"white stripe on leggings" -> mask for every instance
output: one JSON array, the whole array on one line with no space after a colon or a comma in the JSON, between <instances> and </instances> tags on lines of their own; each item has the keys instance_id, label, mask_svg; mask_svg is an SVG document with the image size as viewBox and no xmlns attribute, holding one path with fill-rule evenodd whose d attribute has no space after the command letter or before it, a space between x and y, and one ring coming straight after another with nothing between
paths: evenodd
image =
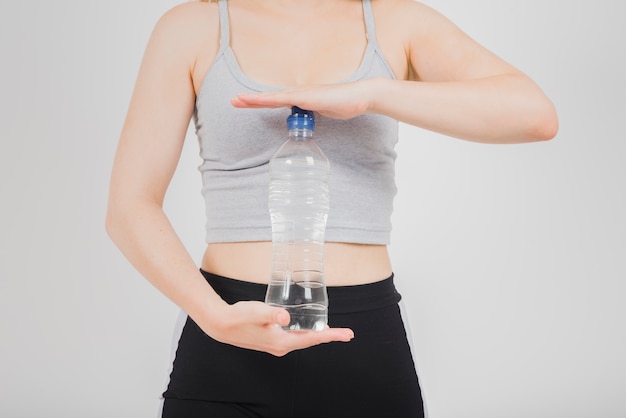
<instances>
[{"instance_id":1,"label":"white stripe on leggings","mask_svg":"<svg viewBox=\"0 0 626 418\"><path fill-rule=\"evenodd\" d=\"M173 369L173 362L175 358L176 352L178 345L187 318L187 314L184 310L180 310L174 328L172 335L170 353L170 360L169 369L167 373L167 380L161 393L162 394L167 388L169 381L169 377ZM159 404L157 414L157 418L162 418L164 402L164 399L161 394L159 401Z\"/></svg>"}]
</instances>

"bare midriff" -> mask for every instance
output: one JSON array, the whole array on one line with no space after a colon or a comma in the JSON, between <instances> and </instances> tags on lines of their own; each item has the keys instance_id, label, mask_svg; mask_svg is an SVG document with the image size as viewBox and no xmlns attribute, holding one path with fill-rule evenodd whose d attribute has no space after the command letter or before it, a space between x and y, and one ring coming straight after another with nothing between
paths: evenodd
<instances>
[{"instance_id":1,"label":"bare midriff","mask_svg":"<svg viewBox=\"0 0 626 418\"><path fill-rule=\"evenodd\" d=\"M342 243L331 243L324 244L324 265L325 281L327 286L346 286L370 283L382 280L390 276L392 271L389 255L385 245L373 245ZM202 269L213 274L245 281L266 284L271 276L272 242L263 241L259 242L215 243L209 244L204 254L202 262Z\"/></svg>"}]
</instances>

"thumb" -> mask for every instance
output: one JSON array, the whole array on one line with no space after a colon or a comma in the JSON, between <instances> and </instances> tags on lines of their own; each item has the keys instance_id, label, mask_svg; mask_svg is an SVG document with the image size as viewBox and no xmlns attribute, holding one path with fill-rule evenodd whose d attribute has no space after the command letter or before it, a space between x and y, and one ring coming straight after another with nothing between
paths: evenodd
<instances>
[{"instance_id":1,"label":"thumb","mask_svg":"<svg viewBox=\"0 0 626 418\"><path fill-rule=\"evenodd\" d=\"M290 315L288 311L282 308L274 307L271 311L270 323L275 324L282 326L287 326L290 321Z\"/></svg>"}]
</instances>

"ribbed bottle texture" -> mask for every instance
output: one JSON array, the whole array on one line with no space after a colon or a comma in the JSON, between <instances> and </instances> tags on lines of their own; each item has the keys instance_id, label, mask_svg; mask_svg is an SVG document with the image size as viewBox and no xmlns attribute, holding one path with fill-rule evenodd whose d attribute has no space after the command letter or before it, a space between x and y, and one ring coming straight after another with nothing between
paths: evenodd
<instances>
[{"instance_id":1,"label":"ribbed bottle texture","mask_svg":"<svg viewBox=\"0 0 626 418\"><path fill-rule=\"evenodd\" d=\"M329 191L328 187L329 163L323 152L312 138L314 126L313 113L294 107L288 121L288 139L275 154L270 162L269 208L272 230L272 271L266 295L266 303L284 308L291 314L291 323L284 329L295 330L323 330L327 323L328 300L324 279L323 255L325 230L329 207Z\"/></svg>"}]
</instances>

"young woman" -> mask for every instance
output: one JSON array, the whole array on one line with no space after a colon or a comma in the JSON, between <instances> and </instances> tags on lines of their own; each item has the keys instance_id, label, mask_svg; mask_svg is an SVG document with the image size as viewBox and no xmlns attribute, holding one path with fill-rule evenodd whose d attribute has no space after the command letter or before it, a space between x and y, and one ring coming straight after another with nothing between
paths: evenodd
<instances>
[{"instance_id":1,"label":"young woman","mask_svg":"<svg viewBox=\"0 0 626 418\"><path fill-rule=\"evenodd\" d=\"M388 252L392 201L395 193L394 163L399 121L462 139L490 143L516 143L551 139L557 132L557 116L551 103L528 77L476 43L449 21L425 5L409 0L223 0L185 3L167 12L156 25L146 50L114 162L106 226L111 238L142 275L189 315L180 338L163 408L163 417L424 417L420 389L398 304ZM292 105L317 112L316 139L331 161L331 205L324 252L330 327L322 331L290 332L278 327L289 322L288 312L262 303L271 268L271 230L267 206L268 160L285 139L285 120ZM188 124L194 118L203 161L200 167L207 213L206 234L207 246L200 269L182 245L162 209L163 198L178 161Z\"/></svg>"}]
</instances>

